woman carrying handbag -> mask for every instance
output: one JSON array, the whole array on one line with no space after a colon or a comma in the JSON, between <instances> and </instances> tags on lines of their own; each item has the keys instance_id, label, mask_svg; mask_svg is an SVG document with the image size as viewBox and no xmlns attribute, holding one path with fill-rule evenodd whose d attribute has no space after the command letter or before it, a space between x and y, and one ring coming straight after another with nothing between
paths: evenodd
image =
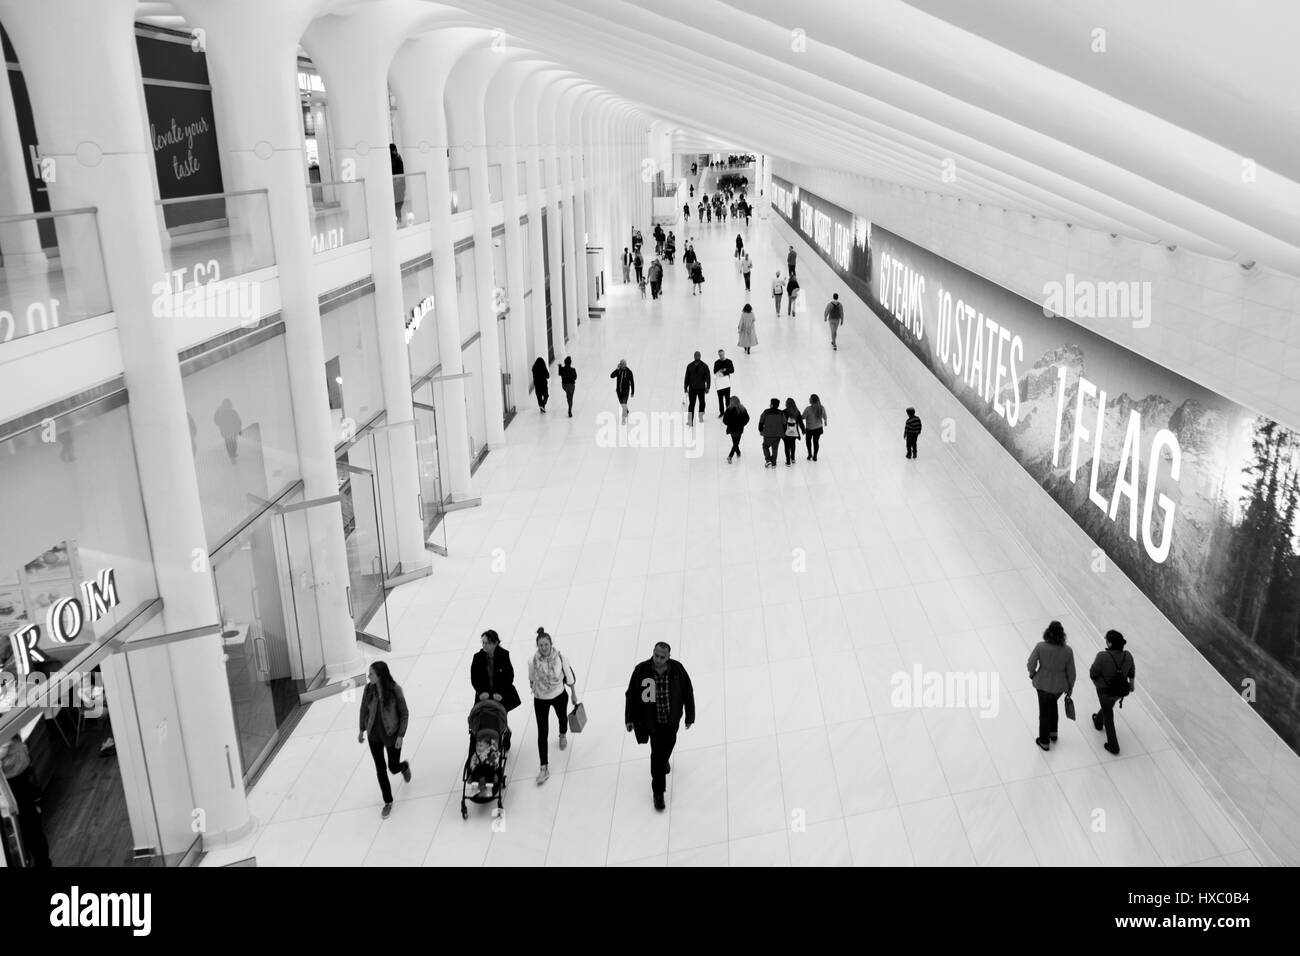
<instances>
[{"instance_id":1,"label":"woman carrying handbag","mask_svg":"<svg viewBox=\"0 0 1300 956\"><path fill-rule=\"evenodd\" d=\"M540 770L537 779L538 786L549 780L548 756L549 713L552 708L556 711L559 730L559 750L567 749L568 716L567 711L569 696L566 688L575 686L576 677L544 628L538 627L536 638L537 651L529 661L529 680L534 699L534 708L537 727Z\"/></svg>"}]
</instances>

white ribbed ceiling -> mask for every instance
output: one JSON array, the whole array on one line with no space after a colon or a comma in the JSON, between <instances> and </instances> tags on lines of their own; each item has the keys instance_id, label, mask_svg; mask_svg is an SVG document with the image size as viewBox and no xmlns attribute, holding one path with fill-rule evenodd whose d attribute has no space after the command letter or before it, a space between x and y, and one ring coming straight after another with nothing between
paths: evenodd
<instances>
[{"instance_id":1,"label":"white ribbed ceiling","mask_svg":"<svg viewBox=\"0 0 1300 956\"><path fill-rule=\"evenodd\" d=\"M576 74L669 125L676 148L702 152L746 149L906 187L1229 257L1263 262L1300 275L1300 60L1291 48L1300 34L1300 2L1293 0L921 0L400 0L347 0L322 6L333 13L391 16L414 10L434 17L416 30L449 20L504 31L508 45Z\"/></svg>"}]
</instances>

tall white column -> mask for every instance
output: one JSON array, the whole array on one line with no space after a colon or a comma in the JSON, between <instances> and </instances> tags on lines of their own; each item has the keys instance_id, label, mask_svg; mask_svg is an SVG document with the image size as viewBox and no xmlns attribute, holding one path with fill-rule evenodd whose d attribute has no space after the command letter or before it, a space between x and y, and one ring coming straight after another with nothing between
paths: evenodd
<instances>
[{"instance_id":1,"label":"tall white column","mask_svg":"<svg viewBox=\"0 0 1300 956\"><path fill-rule=\"evenodd\" d=\"M499 332L493 292L495 286L492 237L492 212L488 181L487 138L484 114L484 89L489 57L493 67L501 64L500 58L488 50L466 57L452 74L448 98L458 134L467 137L468 143L451 144L453 168L469 168L474 243L476 296L479 313L480 346L479 351L483 388L486 440L489 448L503 447L505 440L504 431Z\"/></svg>"},{"instance_id":2,"label":"tall white column","mask_svg":"<svg viewBox=\"0 0 1300 956\"><path fill-rule=\"evenodd\" d=\"M530 363L538 357L547 358L547 347L544 290L546 268L543 251L541 215L545 202L539 171L539 138L536 107L538 97L535 86L523 91L521 107L516 119L517 138L523 145L520 154L524 164L526 213L528 217L527 225L530 254L527 266L531 273L533 338L535 355L529 357Z\"/></svg>"},{"instance_id":3,"label":"tall white column","mask_svg":"<svg viewBox=\"0 0 1300 956\"><path fill-rule=\"evenodd\" d=\"M389 426L375 447L382 460L374 463L381 485L382 519L390 569L399 562L402 574L429 568L432 559L425 549L408 354L405 337L404 307L389 140L390 107L387 83L388 66L404 37L406 23L402 18L361 15L329 16L316 19L303 38L328 92L336 160L342 166L350 160L355 166L356 178L363 182L370 242L382 391Z\"/></svg>"},{"instance_id":4,"label":"tall white column","mask_svg":"<svg viewBox=\"0 0 1300 956\"><path fill-rule=\"evenodd\" d=\"M301 130L296 69L298 41L316 5L305 0L266 7L257 0L176 0L191 26L204 28L218 139L223 152L223 180L229 190L266 188L278 269L290 394L306 501L339 494L334 446L346 436L337 433L330 415L325 366L326 360L309 230L308 186ZM312 550L312 597L328 684L350 679L365 671L348 602L349 577L341 510L334 505L309 509L304 523Z\"/></svg>"},{"instance_id":5,"label":"tall white column","mask_svg":"<svg viewBox=\"0 0 1300 956\"><path fill-rule=\"evenodd\" d=\"M175 339L171 325L152 315L152 286L164 276L164 261L154 204L151 144L147 141L134 33L135 0L48 0L40 4L0 0L0 15L22 64L43 151L58 164L51 197L55 208L97 206L106 275L117 318L117 332L130 399L130 424L158 589L164 604L160 629L175 632L219 623L210 573L202 559L207 547ZM206 837L238 836L250 823L243 785L236 768L239 751L220 637L218 633L110 659L104 666L114 693L110 712L137 846L161 835L162 849L171 852L201 814ZM142 833L138 827L144 817L156 819L158 831ZM140 679L127 680L126 667Z\"/></svg>"},{"instance_id":6,"label":"tall white column","mask_svg":"<svg viewBox=\"0 0 1300 956\"><path fill-rule=\"evenodd\" d=\"M573 204L575 258L574 267L574 280L578 315L583 324L587 323L589 316L589 299L587 253L586 185L583 154L585 145L581 133L581 117L585 107L585 94L569 97L570 107L570 117L568 125L570 136L570 165L571 173L569 182Z\"/></svg>"},{"instance_id":7,"label":"tall white column","mask_svg":"<svg viewBox=\"0 0 1300 956\"><path fill-rule=\"evenodd\" d=\"M509 312L502 331L507 337L514 398L517 406L526 398L529 379L529 369L535 356L527 356L526 315L523 292L526 286L525 274L531 267L525 260L524 227L518 223L526 208L525 197L520 195L521 180L518 165L523 153L518 141L515 120L515 101L522 78L517 63L496 79L489 90L485 114L487 125L489 164L498 164L502 171L503 208L505 232L504 237Z\"/></svg>"},{"instance_id":8,"label":"tall white column","mask_svg":"<svg viewBox=\"0 0 1300 956\"><path fill-rule=\"evenodd\" d=\"M554 185L559 167L556 145L556 91L550 88L541 100L542 112L538 123L542 180L541 187L546 206L547 234L552 322L552 338L555 360L559 364L568 353L564 335L564 319L565 313L563 269L561 264L562 224L558 192Z\"/></svg>"},{"instance_id":9,"label":"tall white column","mask_svg":"<svg viewBox=\"0 0 1300 956\"><path fill-rule=\"evenodd\" d=\"M455 47L449 37L429 34L403 44L393 61L388 79L403 106L399 114L404 142L411 145L403 158L407 173L424 173L428 189L433 243L434 311L443 381L438 384L440 423L439 444L445 450L447 471L442 480L453 502L474 498L470 469L466 405L460 317L456 291L455 265L450 218L450 198L447 123L443 105L447 74L454 62Z\"/></svg>"}]
</instances>

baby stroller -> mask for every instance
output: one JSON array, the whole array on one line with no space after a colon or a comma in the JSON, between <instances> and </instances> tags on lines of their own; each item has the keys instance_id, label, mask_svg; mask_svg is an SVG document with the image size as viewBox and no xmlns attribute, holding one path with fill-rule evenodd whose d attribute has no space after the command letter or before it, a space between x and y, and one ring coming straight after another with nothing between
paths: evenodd
<instances>
[{"instance_id":1,"label":"baby stroller","mask_svg":"<svg viewBox=\"0 0 1300 956\"><path fill-rule=\"evenodd\" d=\"M468 818L467 799L479 804L496 803L495 816L503 812L503 793L506 786L506 768L510 737L506 709L500 702L489 699L475 702L468 717L469 749L462 776L462 795L461 810L463 820Z\"/></svg>"}]
</instances>

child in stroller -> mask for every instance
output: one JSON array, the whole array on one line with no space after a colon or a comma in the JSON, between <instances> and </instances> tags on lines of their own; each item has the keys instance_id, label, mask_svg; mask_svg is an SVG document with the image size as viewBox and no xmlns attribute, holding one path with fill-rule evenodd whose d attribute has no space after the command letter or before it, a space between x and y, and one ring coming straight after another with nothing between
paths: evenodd
<instances>
[{"instance_id":1,"label":"child in stroller","mask_svg":"<svg viewBox=\"0 0 1300 956\"><path fill-rule=\"evenodd\" d=\"M469 736L469 749L462 776L463 782L461 810L463 819L468 817L467 799L477 803L489 803L495 800L498 814L503 808L503 792L506 786L506 768L510 734L505 707L500 702L489 699L476 702L470 712L468 720Z\"/></svg>"}]
</instances>

